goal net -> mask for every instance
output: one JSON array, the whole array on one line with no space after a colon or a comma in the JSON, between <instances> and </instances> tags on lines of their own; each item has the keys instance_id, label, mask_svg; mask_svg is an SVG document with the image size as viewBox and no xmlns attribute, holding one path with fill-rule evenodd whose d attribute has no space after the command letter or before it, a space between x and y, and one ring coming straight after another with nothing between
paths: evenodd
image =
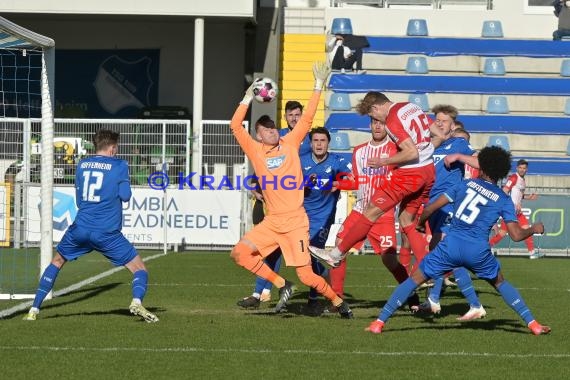
<instances>
[{"instance_id":1,"label":"goal net","mask_svg":"<svg viewBox=\"0 0 570 380\"><path fill-rule=\"evenodd\" d=\"M52 103L53 95L54 41L0 17L0 222L0 299L33 298L39 275L51 261L53 244L52 236L53 210L53 114ZM36 186L41 195L41 204L34 206L40 208L40 227L41 240L38 246L30 246L23 238L28 232L29 221L23 217L25 208L31 206L26 203L27 187ZM41 152L41 158L32 160L32 148Z\"/></svg>"}]
</instances>

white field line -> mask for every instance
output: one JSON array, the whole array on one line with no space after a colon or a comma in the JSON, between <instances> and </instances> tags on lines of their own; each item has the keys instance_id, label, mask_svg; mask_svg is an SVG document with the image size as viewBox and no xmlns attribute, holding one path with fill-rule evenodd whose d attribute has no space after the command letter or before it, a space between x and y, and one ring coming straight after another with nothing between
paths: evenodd
<instances>
[{"instance_id":1,"label":"white field line","mask_svg":"<svg viewBox=\"0 0 570 380\"><path fill-rule=\"evenodd\" d=\"M542 359L546 358L557 359L566 359L570 358L570 353L550 353L546 354L532 353L525 354L515 353L466 352L462 351L458 352L434 352L412 351L391 352L387 351L336 351L314 350L300 350L251 349L229 348L174 347L155 348L143 347L81 347L59 346L0 346L0 350L35 351L59 351L82 352L139 352L162 353L210 353L214 354L219 353L223 354L232 353L255 354L281 354L318 355L329 354L344 356L350 355L357 356L365 356L378 357L387 356L391 357L404 356L445 357L475 357L498 358L531 359Z\"/></svg>"},{"instance_id":2,"label":"white field line","mask_svg":"<svg viewBox=\"0 0 570 380\"><path fill-rule=\"evenodd\" d=\"M98 280L109 276L124 269L124 267L116 267L91 277L62 289L53 292L53 296L55 297L64 295L79 289L84 286L92 284ZM0 311L0 318L5 318L11 315L28 309L32 305L33 301L26 301L10 308ZM165 255L162 253L150 256L143 259L143 261L148 261L159 257L163 257Z\"/></svg>"}]
</instances>

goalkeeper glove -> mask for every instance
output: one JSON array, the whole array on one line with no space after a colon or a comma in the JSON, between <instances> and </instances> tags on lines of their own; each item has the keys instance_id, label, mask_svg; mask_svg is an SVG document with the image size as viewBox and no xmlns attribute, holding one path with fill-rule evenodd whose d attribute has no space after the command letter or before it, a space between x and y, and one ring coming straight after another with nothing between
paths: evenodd
<instances>
[{"instance_id":1,"label":"goalkeeper glove","mask_svg":"<svg viewBox=\"0 0 570 380\"><path fill-rule=\"evenodd\" d=\"M241 102L240 103L245 105L249 105L250 104L252 100L254 95L253 93L253 89L255 84L258 79L256 78L248 88L246 91L244 96Z\"/></svg>"},{"instance_id":2,"label":"goalkeeper glove","mask_svg":"<svg viewBox=\"0 0 570 380\"><path fill-rule=\"evenodd\" d=\"M331 72L330 66L325 62L320 61L313 64L313 72L315 80L315 85L313 89L321 91L328 77Z\"/></svg>"}]
</instances>

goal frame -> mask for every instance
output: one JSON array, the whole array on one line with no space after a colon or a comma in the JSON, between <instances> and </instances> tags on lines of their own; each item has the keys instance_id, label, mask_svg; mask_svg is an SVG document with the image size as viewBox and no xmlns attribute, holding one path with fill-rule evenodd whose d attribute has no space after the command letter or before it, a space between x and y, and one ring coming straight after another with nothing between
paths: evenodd
<instances>
[{"instance_id":1,"label":"goal frame","mask_svg":"<svg viewBox=\"0 0 570 380\"><path fill-rule=\"evenodd\" d=\"M27 50L42 50L41 87L41 142L42 154L41 177L41 195L42 201L40 226L41 232L40 255L40 276L51 261L53 256L53 173L54 149L53 145L54 131L54 111L53 107L54 89L55 45L54 40L25 28L0 16L0 49ZM29 298L24 295L12 295L11 298Z\"/></svg>"}]
</instances>

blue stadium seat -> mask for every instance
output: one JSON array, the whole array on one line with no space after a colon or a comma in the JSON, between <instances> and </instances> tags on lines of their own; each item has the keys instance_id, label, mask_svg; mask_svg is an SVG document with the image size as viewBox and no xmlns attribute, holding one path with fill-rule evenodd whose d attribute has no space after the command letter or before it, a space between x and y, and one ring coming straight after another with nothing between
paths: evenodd
<instances>
[{"instance_id":1,"label":"blue stadium seat","mask_svg":"<svg viewBox=\"0 0 570 380\"><path fill-rule=\"evenodd\" d=\"M505 75L506 71L504 62L502 58L486 58L485 61L484 65L484 69L483 71L485 75Z\"/></svg>"},{"instance_id":2,"label":"blue stadium seat","mask_svg":"<svg viewBox=\"0 0 570 380\"><path fill-rule=\"evenodd\" d=\"M332 34L353 34L353 31L350 18L334 18L332 22L331 33Z\"/></svg>"},{"instance_id":3,"label":"blue stadium seat","mask_svg":"<svg viewBox=\"0 0 570 380\"><path fill-rule=\"evenodd\" d=\"M561 70L560 72L561 76L566 77L570 77L570 59L564 59L561 64Z\"/></svg>"},{"instance_id":4,"label":"blue stadium seat","mask_svg":"<svg viewBox=\"0 0 570 380\"><path fill-rule=\"evenodd\" d=\"M331 141L329 147L332 150L347 150L351 149L348 134L344 132L334 132L336 133L331 133Z\"/></svg>"},{"instance_id":5,"label":"blue stadium seat","mask_svg":"<svg viewBox=\"0 0 570 380\"><path fill-rule=\"evenodd\" d=\"M501 38L503 37L503 33L501 21L494 20L492 21L484 21L483 24L482 33L482 37L489 38Z\"/></svg>"},{"instance_id":6,"label":"blue stadium seat","mask_svg":"<svg viewBox=\"0 0 570 380\"><path fill-rule=\"evenodd\" d=\"M410 94L408 98L409 102L417 104L422 110L422 111L427 112L430 110L427 94Z\"/></svg>"},{"instance_id":7,"label":"blue stadium seat","mask_svg":"<svg viewBox=\"0 0 570 380\"><path fill-rule=\"evenodd\" d=\"M509 109L507 99L505 96L491 96L488 98L487 105L487 113L496 114L507 114L509 113Z\"/></svg>"},{"instance_id":8,"label":"blue stadium seat","mask_svg":"<svg viewBox=\"0 0 570 380\"><path fill-rule=\"evenodd\" d=\"M426 74L429 72L426 58L424 57L417 56L413 56L408 58L406 68L406 73L411 74Z\"/></svg>"},{"instance_id":9,"label":"blue stadium seat","mask_svg":"<svg viewBox=\"0 0 570 380\"><path fill-rule=\"evenodd\" d=\"M487 146L499 146L508 151L510 151L510 147L508 137L506 136L494 135L490 135L488 141Z\"/></svg>"},{"instance_id":10,"label":"blue stadium seat","mask_svg":"<svg viewBox=\"0 0 570 380\"><path fill-rule=\"evenodd\" d=\"M408 22L406 35L409 36L428 36L428 32L427 23L425 19L410 19Z\"/></svg>"},{"instance_id":11,"label":"blue stadium seat","mask_svg":"<svg viewBox=\"0 0 570 380\"><path fill-rule=\"evenodd\" d=\"M566 100L564 112L565 115L570 116L570 98L567 98Z\"/></svg>"},{"instance_id":12,"label":"blue stadium seat","mask_svg":"<svg viewBox=\"0 0 570 380\"><path fill-rule=\"evenodd\" d=\"M348 93L332 93L329 100L329 108L330 110L339 111L347 111L351 110L351 105L349 95Z\"/></svg>"}]
</instances>

